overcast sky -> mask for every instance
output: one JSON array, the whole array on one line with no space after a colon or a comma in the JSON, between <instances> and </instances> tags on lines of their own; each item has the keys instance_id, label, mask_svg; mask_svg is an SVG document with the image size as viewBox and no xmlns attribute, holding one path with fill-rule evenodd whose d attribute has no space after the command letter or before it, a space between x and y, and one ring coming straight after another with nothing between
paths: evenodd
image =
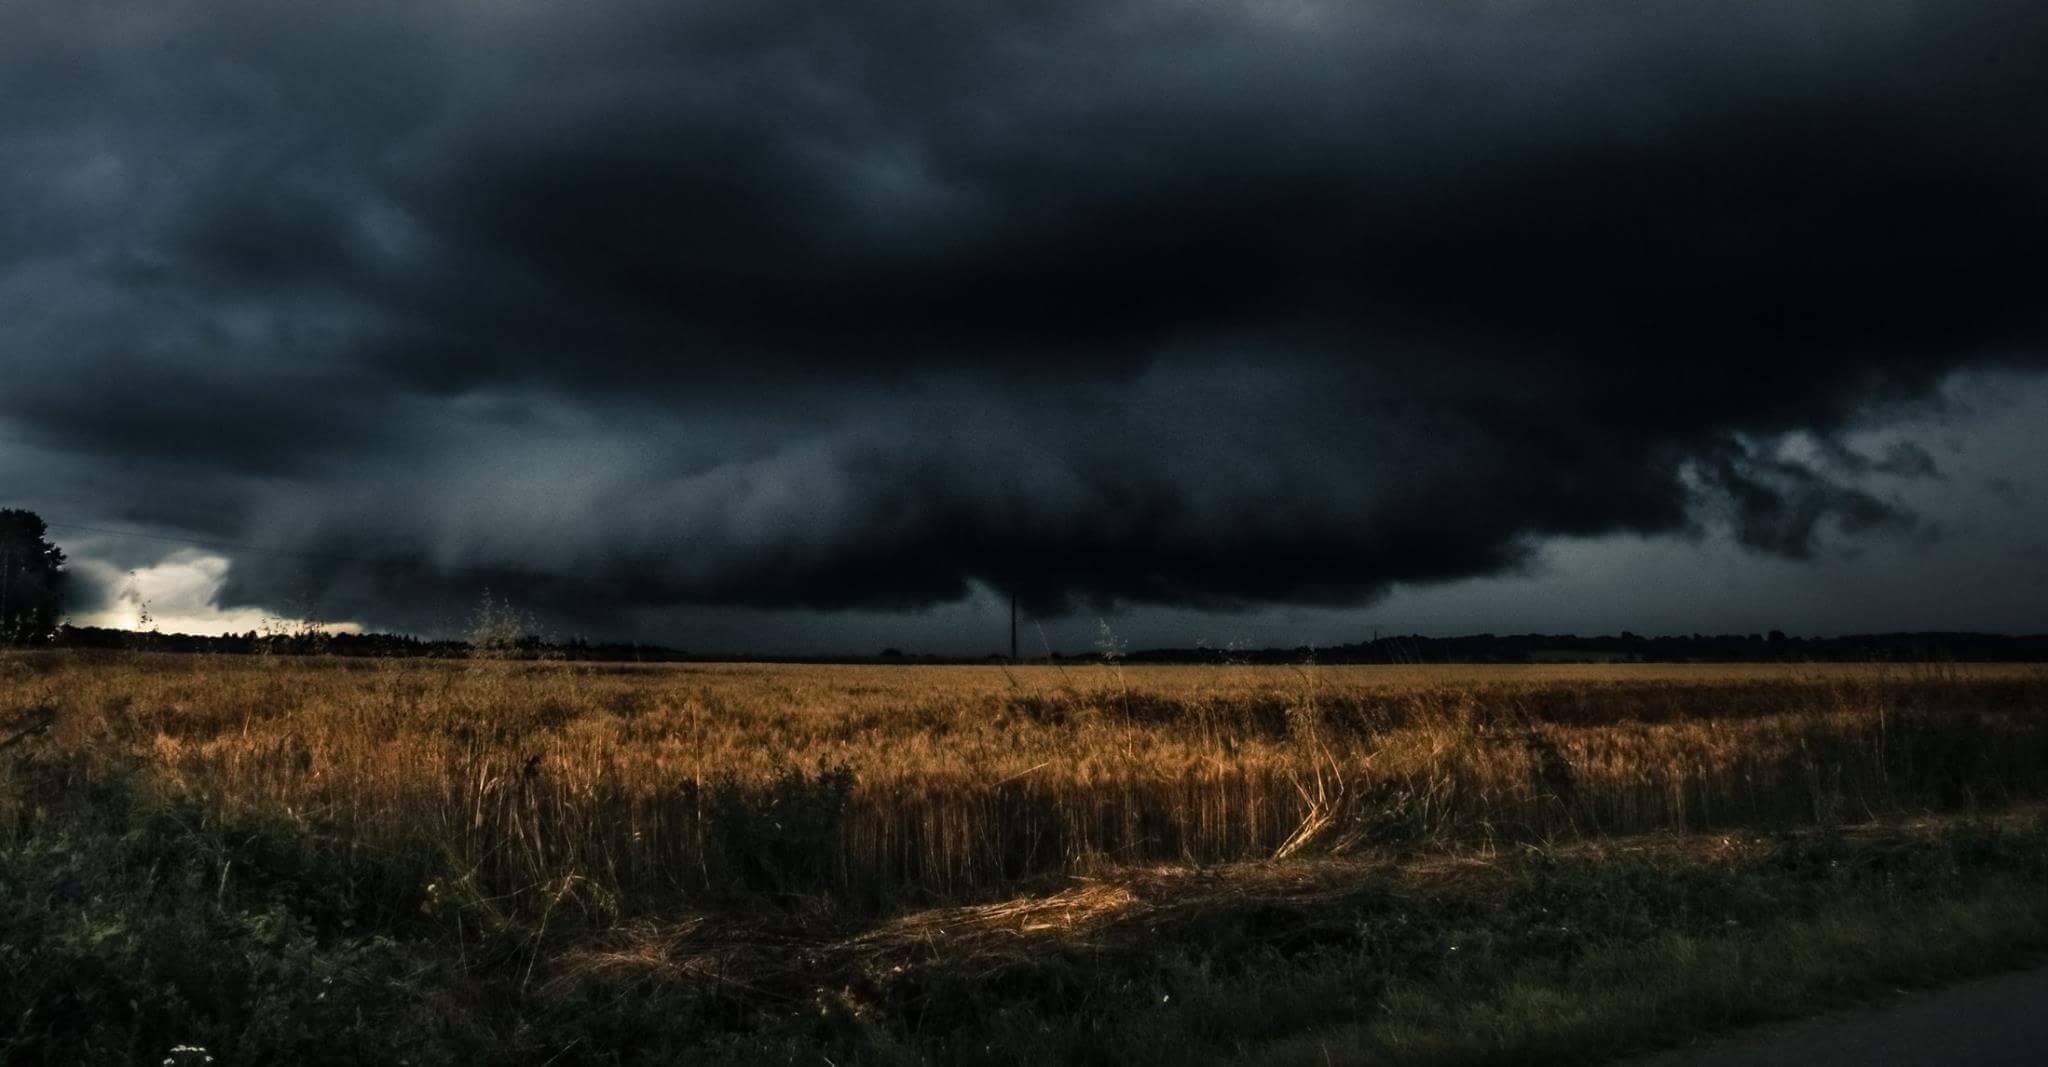
<instances>
[{"instance_id":1,"label":"overcast sky","mask_svg":"<svg viewBox=\"0 0 2048 1067\"><path fill-rule=\"evenodd\" d=\"M1005 597L1026 607L1026 647L1086 648L1102 617L1134 644L1328 644L1386 631L2048 630L2047 482L2048 7L2035 0L1110 0L678 3L538 0L0 3L0 504L38 509L75 560L74 619L128 625L143 600L164 629L244 630L280 612L430 634L459 630L486 585L531 610L549 632L731 651L988 650L1007 642Z\"/></svg>"}]
</instances>

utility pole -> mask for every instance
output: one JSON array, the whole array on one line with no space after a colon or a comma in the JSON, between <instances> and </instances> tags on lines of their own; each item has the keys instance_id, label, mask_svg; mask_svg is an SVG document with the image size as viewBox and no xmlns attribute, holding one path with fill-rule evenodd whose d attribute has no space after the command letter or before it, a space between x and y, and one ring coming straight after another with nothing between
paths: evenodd
<instances>
[{"instance_id":1,"label":"utility pole","mask_svg":"<svg viewBox=\"0 0 2048 1067\"><path fill-rule=\"evenodd\" d=\"M1016 663L1018 658L1017 633L1017 609L1015 592L1013 591L1010 598L1010 662Z\"/></svg>"}]
</instances>

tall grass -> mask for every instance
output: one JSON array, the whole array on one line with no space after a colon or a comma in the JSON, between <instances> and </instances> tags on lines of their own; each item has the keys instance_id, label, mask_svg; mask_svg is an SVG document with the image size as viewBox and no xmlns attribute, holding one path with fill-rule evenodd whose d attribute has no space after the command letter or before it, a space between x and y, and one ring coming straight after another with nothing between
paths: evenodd
<instances>
[{"instance_id":1,"label":"tall grass","mask_svg":"<svg viewBox=\"0 0 2048 1067\"><path fill-rule=\"evenodd\" d=\"M1433 668L596 666L577 664L35 654L0 657L0 728L37 708L51 723L36 758L85 783L103 767L143 765L158 789L227 813L283 817L370 848L433 856L461 877L446 890L526 911L570 908L614 914L770 894L829 895L843 906L976 897L1045 875L1131 862L1211 863L1307 852L1468 847L1597 835L1819 824L1891 814L1995 807L2048 790L2048 674L2031 667L1626 667ZM26 821L73 793L63 786L0 792L0 815Z\"/></svg>"}]
</instances>

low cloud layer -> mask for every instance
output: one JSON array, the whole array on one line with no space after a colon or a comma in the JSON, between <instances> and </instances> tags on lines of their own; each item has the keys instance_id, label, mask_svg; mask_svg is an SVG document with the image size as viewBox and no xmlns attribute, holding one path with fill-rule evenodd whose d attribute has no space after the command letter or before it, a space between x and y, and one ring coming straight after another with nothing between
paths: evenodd
<instances>
[{"instance_id":1,"label":"low cloud layer","mask_svg":"<svg viewBox=\"0 0 2048 1067\"><path fill-rule=\"evenodd\" d=\"M1944 475L1922 443L1859 444L1854 435L1929 412L1958 371L2033 373L2048 335L2033 262L2048 239L2047 10L2018 0L1520 4L1458 0L1231 3L1114 0L1023 4L387 4L179 3L0 12L0 361L0 477L49 518L236 545L219 603L266 607L309 600L374 625L437 626L489 583L578 628L671 608L909 611L1001 589L1039 616L1116 604L1203 610L1366 603L1399 586L1516 572L1550 539L1678 534L1721 520L1749 552L1808 561L1837 541L1942 537L1907 489Z\"/></svg>"}]
</instances>

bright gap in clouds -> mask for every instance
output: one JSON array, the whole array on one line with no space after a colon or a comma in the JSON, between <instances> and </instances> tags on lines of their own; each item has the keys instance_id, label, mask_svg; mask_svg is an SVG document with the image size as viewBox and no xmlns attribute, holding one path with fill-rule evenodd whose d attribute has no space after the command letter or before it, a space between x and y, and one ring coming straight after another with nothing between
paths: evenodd
<instances>
[{"instance_id":1,"label":"bright gap in clouds","mask_svg":"<svg viewBox=\"0 0 2048 1067\"><path fill-rule=\"evenodd\" d=\"M73 614L73 625L205 635L257 632L298 625L302 620L256 606L222 606L219 598L233 563L227 557L197 549L181 549L148 566L124 571L111 564L95 559L75 559L70 566L80 580L108 591L107 603L98 610ZM333 633L359 633L364 628L354 621L320 622L320 629Z\"/></svg>"}]
</instances>

